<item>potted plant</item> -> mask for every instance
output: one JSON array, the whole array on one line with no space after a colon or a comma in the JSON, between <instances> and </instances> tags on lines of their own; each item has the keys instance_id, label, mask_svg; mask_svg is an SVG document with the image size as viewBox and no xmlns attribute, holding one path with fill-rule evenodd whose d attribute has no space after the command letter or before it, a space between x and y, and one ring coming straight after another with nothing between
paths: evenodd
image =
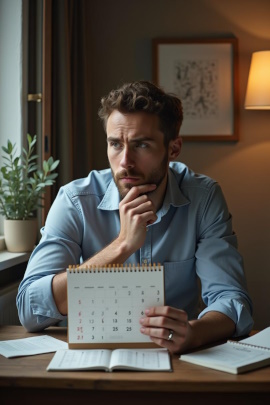
<instances>
[{"instance_id":1,"label":"potted plant","mask_svg":"<svg viewBox=\"0 0 270 405\"><path fill-rule=\"evenodd\" d=\"M37 240L37 209L42 206L41 202L46 187L53 185L58 174L53 172L59 164L59 160L54 161L52 157L44 162L41 170L37 163L38 155L34 154L34 147L36 143L36 135L32 138L28 133L27 138L27 149L23 148L22 153L16 157L16 144L12 144L9 139L6 146L1 146L4 153L3 158L3 164L0 170L0 213L5 217L4 222L4 233L7 250L14 252L23 252L32 250Z\"/></svg>"}]
</instances>

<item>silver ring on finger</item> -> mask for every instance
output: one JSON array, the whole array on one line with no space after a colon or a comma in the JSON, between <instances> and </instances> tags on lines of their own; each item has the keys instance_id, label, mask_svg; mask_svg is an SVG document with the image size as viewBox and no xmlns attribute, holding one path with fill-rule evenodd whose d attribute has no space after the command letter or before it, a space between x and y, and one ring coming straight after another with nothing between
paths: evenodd
<instances>
[{"instance_id":1,"label":"silver ring on finger","mask_svg":"<svg viewBox=\"0 0 270 405\"><path fill-rule=\"evenodd\" d=\"M169 335L167 340L169 341L172 340L174 332L171 330L169 330Z\"/></svg>"}]
</instances>

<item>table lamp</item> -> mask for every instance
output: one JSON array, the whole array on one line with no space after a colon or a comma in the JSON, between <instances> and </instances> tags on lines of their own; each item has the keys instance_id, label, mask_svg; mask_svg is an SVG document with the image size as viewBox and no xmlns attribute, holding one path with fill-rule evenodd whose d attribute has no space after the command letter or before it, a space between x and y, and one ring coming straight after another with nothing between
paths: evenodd
<instances>
[{"instance_id":1,"label":"table lamp","mask_svg":"<svg viewBox=\"0 0 270 405\"><path fill-rule=\"evenodd\" d=\"M252 55L250 68L247 87L245 102L245 109L260 110L266 110L270 109L270 51L262 51L254 52Z\"/></svg>"}]
</instances>

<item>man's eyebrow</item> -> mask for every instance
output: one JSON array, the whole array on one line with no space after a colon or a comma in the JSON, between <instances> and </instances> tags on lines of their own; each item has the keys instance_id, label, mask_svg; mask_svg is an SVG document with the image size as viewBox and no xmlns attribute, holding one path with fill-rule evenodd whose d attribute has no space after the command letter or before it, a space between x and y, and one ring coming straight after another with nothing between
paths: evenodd
<instances>
[{"instance_id":1,"label":"man's eyebrow","mask_svg":"<svg viewBox=\"0 0 270 405\"><path fill-rule=\"evenodd\" d=\"M131 142L143 142L147 141L147 142L151 141L155 141L156 140L150 137L143 136L139 136L136 138L131 140Z\"/></svg>"},{"instance_id":2,"label":"man's eyebrow","mask_svg":"<svg viewBox=\"0 0 270 405\"><path fill-rule=\"evenodd\" d=\"M114 141L115 141L119 142L120 140L120 138L110 136L108 137L107 138L107 142Z\"/></svg>"},{"instance_id":3,"label":"man's eyebrow","mask_svg":"<svg viewBox=\"0 0 270 405\"><path fill-rule=\"evenodd\" d=\"M141 136L137 136L139 137L134 138L129 141L130 143L137 142L153 142L156 140L151 137ZM109 142L113 141L118 142L122 140L122 138L114 137L110 136L108 137L107 138L107 142Z\"/></svg>"}]
</instances>

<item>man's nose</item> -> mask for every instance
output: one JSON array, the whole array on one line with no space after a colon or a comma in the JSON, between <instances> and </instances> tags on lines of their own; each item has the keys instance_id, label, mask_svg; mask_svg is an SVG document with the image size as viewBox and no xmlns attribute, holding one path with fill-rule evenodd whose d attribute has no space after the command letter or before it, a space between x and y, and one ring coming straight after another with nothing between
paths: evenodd
<instances>
[{"instance_id":1,"label":"man's nose","mask_svg":"<svg viewBox=\"0 0 270 405\"><path fill-rule=\"evenodd\" d=\"M127 147L125 147L122 152L122 155L120 163L122 167L127 168L134 167L135 163L132 153L132 151Z\"/></svg>"}]
</instances>

